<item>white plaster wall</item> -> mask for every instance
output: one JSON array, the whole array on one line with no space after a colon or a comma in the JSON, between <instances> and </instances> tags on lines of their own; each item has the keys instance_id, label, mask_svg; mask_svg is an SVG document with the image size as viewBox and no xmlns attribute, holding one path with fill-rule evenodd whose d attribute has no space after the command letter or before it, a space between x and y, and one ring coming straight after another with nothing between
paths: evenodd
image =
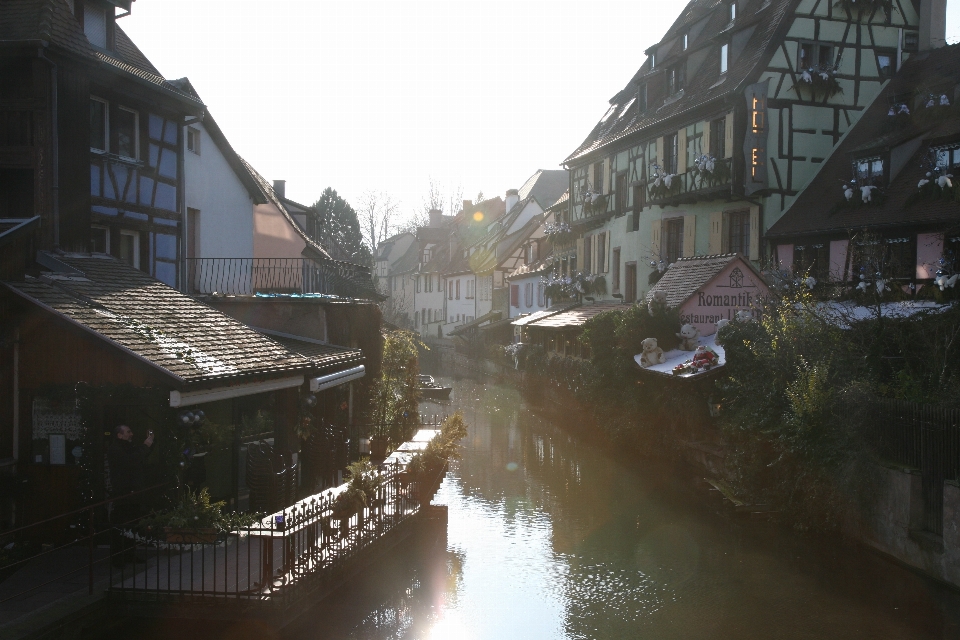
<instances>
[{"instance_id":1,"label":"white plaster wall","mask_svg":"<svg viewBox=\"0 0 960 640\"><path fill-rule=\"evenodd\" d=\"M538 289L540 278L540 273L522 278L514 278L509 281L509 285L519 285L519 296L518 300L519 306L510 305L509 310L509 318L515 318L522 314L527 314L532 313L546 309L548 305L539 305ZM526 305L525 292L525 285L529 283L533 286L533 298L532 305ZM545 303L549 303L549 299L545 299ZM508 297L508 303L510 302Z\"/></svg>"},{"instance_id":2,"label":"white plaster wall","mask_svg":"<svg viewBox=\"0 0 960 640\"><path fill-rule=\"evenodd\" d=\"M534 201L527 203L508 230L507 229L506 236L514 233L520 229L536 215L543 213L542 208Z\"/></svg>"},{"instance_id":3,"label":"white plaster wall","mask_svg":"<svg viewBox=\"0 0 960 640\"><path fill-rule=\"evenodd\" d=\"M200 232L196 258L254 258L253 200L201 123L190 126L201 131L200 156L189 151L184 152L185 194L186 206L200 211Z\"/></svg>"},{"instance_id":4,"label":"white plaster wall","mask_svg":"<svg viewBox=\"0 0 960 640\"><path fill-rule=\"evenodd\" d=\"M476 308L476 298L467 298L467 281L475 282L476 277L472 274L462 274L447 277L446 287L452 287L453 295L453 299L449 299L449 293L452 289L447 290L448 297L446 301L446 312L447 324L444 329L445 333L449 330L466 322L465 317L477 317ZM456 282L460 280L460 299L456 298ZM460 320L456 320L459 313ZM453 317L452 323L449 319Z\"/></svg>"}]
</instances>

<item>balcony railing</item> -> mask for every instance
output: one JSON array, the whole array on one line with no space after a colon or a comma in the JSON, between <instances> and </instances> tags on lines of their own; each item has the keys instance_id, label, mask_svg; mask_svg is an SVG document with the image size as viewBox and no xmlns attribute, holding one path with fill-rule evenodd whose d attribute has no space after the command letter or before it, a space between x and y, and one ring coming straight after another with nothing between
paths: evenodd
<instances>
[{"instance_id":1,"label":"balcony railing","mask_svg":"<svg viewBox=\"0 0 960 640\"><path fill-rule=\"evenodd\" d=\"M258 293L280 293L345 295L357 296L366 293L365 289L372 289L370 268L339 261L328 261L320 262L304 258L196 258L186 260L186 273L187 293L200 294L252 295Z\"/></svg>"},{"instance_id":2,"label":"balcony railing","mask_svg":"<svg viewBox=\"0 0 960 640\"><path fill-rule=\"evenodd\" d=\"M669 189L665 187L659 189L653 186L652 182L648 182L648 196L650 204L670 204L684 202L692 202L712 195L729 192L732 181L732 158L715 161L715 168L712 174L704 174L695 170L691 170L684 173L673 175Z\"/></svg>"}]
</instances>

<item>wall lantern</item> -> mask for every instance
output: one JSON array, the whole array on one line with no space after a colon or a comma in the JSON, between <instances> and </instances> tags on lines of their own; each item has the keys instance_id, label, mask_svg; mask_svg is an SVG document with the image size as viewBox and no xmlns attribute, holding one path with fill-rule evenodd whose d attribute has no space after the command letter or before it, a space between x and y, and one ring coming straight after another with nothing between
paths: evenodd
<instances>
[{"instance_id":1,"label":"wall lantern","mask_svg":"<svg viewBox=\"0 0 960 640\"><path fill-rule=\"evenodd\" d=\"M720 416L721 408L721 402L715 402L712 396L708 399L709 416L715 418Z\"/></svg>"}]
</instances>

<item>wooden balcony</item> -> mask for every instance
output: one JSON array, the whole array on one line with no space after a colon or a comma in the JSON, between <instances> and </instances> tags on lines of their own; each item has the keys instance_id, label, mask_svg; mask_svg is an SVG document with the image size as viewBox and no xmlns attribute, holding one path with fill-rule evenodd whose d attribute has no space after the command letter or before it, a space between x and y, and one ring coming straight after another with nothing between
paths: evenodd
<instances>
[{"instance_id":1,"label":"wooden balcony","mask_svg":"<svg viewBox=\"0 0 960 640\"><path fill-rule=\"evenodd\" d=\"M662 207L719 199L731 194L733 173L732 158L716 161L716 167L712 175L705 175L696 170L691 170L684 173L674 175L669 188L657 188L649 182L647 186L648 202L653 205L658 205Z\"/></svg>"}]
</instances>

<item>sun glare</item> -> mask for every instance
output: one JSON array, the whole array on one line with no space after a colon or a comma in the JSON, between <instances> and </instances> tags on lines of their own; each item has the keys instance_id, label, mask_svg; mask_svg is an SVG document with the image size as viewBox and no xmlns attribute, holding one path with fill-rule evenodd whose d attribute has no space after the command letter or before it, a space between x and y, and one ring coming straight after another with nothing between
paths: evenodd
<instances>
[{"instance_id":1,"label":"sun glare","mask_svg":"<svg viewBox=\"0 0 960 640\"><path fill-rule=\"evenodd\" d=\"M481 222L484 218L484 214L482 212L478 211L473 214L473 220L477 222Z\"/></svg>"}]
</instances>

